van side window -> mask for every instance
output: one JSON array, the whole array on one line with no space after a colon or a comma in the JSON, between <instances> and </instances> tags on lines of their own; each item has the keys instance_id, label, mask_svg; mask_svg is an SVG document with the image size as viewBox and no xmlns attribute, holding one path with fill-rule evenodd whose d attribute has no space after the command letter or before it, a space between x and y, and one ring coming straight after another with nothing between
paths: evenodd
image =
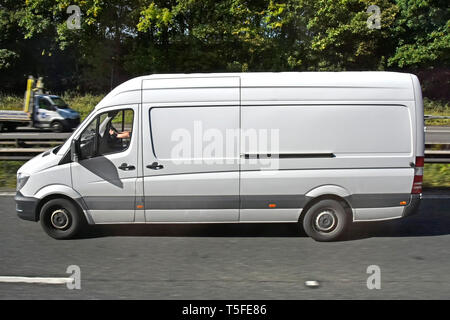
<instances>
[{"instance_id":1,"label":"van side window","mask_svg":"<svg viewBox=\"0 0 450 320\"><path fill-rule=\"evenodd\" d=\"M204 161L210 161L220 163L238 158L239 124L239 108L232 106L220 107L222 106L216 106L212 107L165 107L161 108L157 107L150 109L149 114L151 121L151 133L153 145L153 150L157 158L162 160L183 161L189 162L194 159Z\"/></svg>"},{"instance_id":2,"label":"van side window","mask_svg":"<svg viewBox=\"0 0 450 320\"><path fill-rule=\"evenodd\" d=\"M103 155L117 153L125 151L129 147L132 137L134 113L132 109L121 109L119 110L107 111L96 116L80 135L80 140L81 158L85 159Z\"/></svg>"},{"instance_id":3,"label":"van side window","mask_svg":"<svg viewBox=\"0 0 450 320\"><path fill-rule=\"evenodd\" d=\"M54 109L52 105L48 99L41 97L39 100L38 105L39 103L39 108L42 109L46 110L53 111Z\"/></svg>"}]
</instances>

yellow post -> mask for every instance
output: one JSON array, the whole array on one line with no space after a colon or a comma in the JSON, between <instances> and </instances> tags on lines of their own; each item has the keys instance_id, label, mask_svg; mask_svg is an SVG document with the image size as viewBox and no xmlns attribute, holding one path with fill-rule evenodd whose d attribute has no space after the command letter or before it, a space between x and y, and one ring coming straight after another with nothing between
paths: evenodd
<instances>
[{"instance_id":1,"label":"yellow post","mask_svg":"<svg viewBox=\"0 0 450 320\"><path fill-rule=\"evenodd\" d=\"M25 94L24 111L28 113L29 111L30 100L32 88L34 82L34 78L31 76L29 76L27 82L27 89Z\"/></svg>"}]
</instances>

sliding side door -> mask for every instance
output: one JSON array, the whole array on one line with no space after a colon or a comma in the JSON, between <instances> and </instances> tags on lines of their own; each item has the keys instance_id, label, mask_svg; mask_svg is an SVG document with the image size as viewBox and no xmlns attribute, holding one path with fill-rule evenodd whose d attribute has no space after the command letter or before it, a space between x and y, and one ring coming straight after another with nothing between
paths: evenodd
<instances>
[{"instance_id":1,"label":"sliding side door","mask_svg":"<svg viewBox=\"0 0 450 320\"><path fill-rule=\"evenodd\" d=\"M143 80L143 182L145 209L145 221L150 222L237 222L239 217L239 78L235 77L206 78L197 77L193 78Z\"/></svg>"}]
</instances>

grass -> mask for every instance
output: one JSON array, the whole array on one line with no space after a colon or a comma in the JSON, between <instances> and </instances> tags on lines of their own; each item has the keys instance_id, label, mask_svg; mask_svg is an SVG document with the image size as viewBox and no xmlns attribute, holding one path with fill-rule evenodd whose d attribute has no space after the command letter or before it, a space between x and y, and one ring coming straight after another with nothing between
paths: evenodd
<instances>
[{"instance_id":1,"label":"grass","mask_svg":"<svg viewBox=\"0 0 450 320\"><path fill-rule=\"evenodd\" d=\"M24 102L23 97L6 95L0 95L0 109L3 110L22 110L23 108Z\"/></svg>"},{"instance_id":2,"label":"grass","mask_svg":"<svg viewBox=\"0 0 450 320\"><path fill-rule=\"evenodd\" d=\"M426 163L424 167L424 179L423 183L424 187L450 187L450 164Z\"/></svg>"},{"instance_id":3,"label":"grass","mask_svg":"<svg viewBox=\"0 0 450 320\"><path fill-rule=\"evenodd\" d=\"M16 173L19 168L26 162L23 161L0 161L0 189L7 190L12 190L16 188Z\"/></svg>"},{"instance_id":4,"label":"grass","mask_svg":"<svg viewBox=\"0 0 450 320\"><path fill-rule=\"evenodd\" d=\"M425 98L424 101L424 115L445 116L450 116L450 102L439 101L435 101ZM441 125L443 126L447 125L450 125L450 119L432 119L424 121L427 126L437 125Z\"/></svg>"}]
</instances>

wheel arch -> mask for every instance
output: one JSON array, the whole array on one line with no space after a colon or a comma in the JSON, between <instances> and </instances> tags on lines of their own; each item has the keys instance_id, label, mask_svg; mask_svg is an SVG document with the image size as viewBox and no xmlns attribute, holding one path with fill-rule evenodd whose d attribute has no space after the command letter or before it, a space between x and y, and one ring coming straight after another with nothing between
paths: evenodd
<instances>
[{"instance_id":1,"label":"wheel arch","mask_svg":"<svg viewBox=\"0 0 450 320\"><path fill-rule=\"evenodd\" d=\"M35 209L36 221L39 221L39 217L42 206L49 201L53 199L62 198L66 199L72 202L78 208L85 218L88 223L90 224L94 223L87 212L87 209L81 196L76 191L69 187L64 185L51 185L43 188L36 193L35 197L39 199Z\"/></svg>"},{"instance_id":2,"label":"wheel arch","mask_svg":"<svg viewBox=\"0 0 450 320\"><path fill-rule=\"evenodd\" d=\"M312 206L320 201L327 199L336 200L342 204L346 212L351 218L353 221L354 217L354 212L348 200L351 195L346 189L340 186L334 185L323 185L310 190L305 195L307 200L299 215L299 222L302 222L303 218L306 213Z\"/></svg>"}]
</instances>

